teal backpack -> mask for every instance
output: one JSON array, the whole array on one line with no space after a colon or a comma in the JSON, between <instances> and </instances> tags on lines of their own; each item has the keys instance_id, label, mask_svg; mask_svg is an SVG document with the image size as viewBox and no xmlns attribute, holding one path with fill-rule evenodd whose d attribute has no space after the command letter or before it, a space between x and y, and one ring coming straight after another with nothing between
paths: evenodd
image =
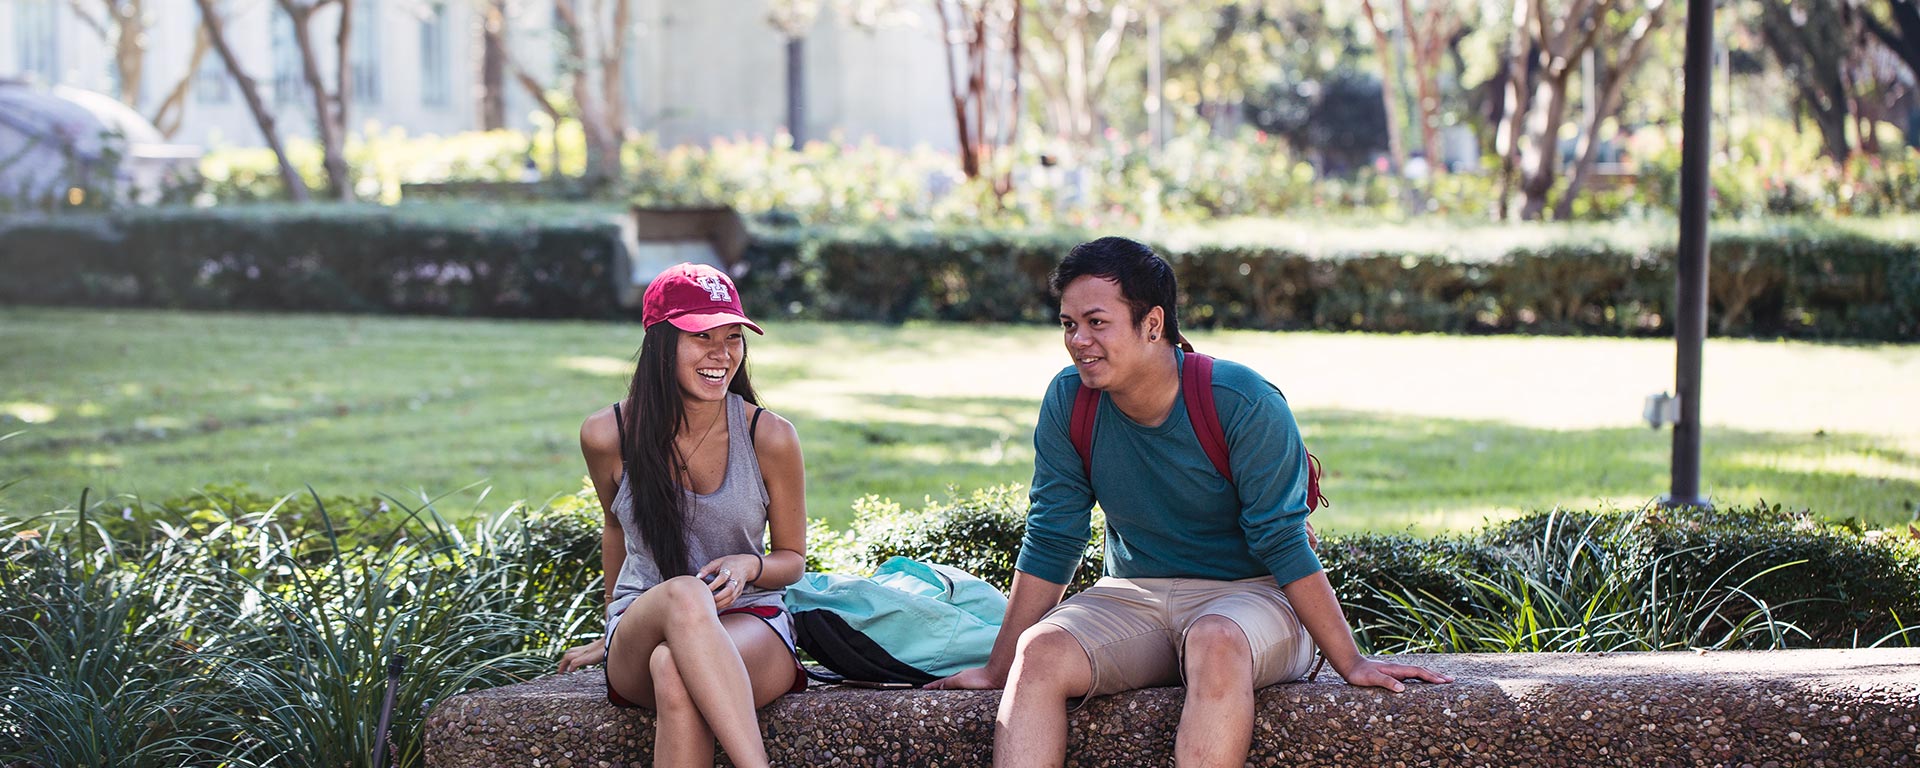
<instances>
[{"instance_id":1,"label":"teal backpack","mask_svg":"<svg viewBox=\"0 0 1920 768\"><path fill-rule=\"evenodd\" d=\"M809 675L820 681L916 686L986 663L1006 609L1006 599L995 587L960 569L893 556L870 577L810 572L785 590L785 603L794 620L797 645L833 675L809 669Z\"/></svg>"}]
</instances>

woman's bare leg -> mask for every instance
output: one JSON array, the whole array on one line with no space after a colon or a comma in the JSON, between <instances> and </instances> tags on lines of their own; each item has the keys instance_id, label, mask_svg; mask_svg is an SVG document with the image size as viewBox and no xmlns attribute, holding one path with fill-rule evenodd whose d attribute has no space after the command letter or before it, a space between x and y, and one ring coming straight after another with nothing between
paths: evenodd
<instances>
[{"instance_id":1,"label":"woman's bare leg","mask_svg":"<svg viewBox=\"0 0 1920 768\"><path fill-rule=\"evenodd\" d=\"M740 614L718 617L707 585L692 577L677 577L648 590L630 605L619 624L608 660L608 681L626 699L661 711L660 737L693 736L699 743L684 745L693 750L710 749L713 737L737 765L748 768L768 763L754 710L788 690L795 674L791 654L777 635L759 618ZM679 713L666 711L683 702L668 700L683 692L692 702L710 737L700 737L689 728ZM661 680L655 669L656 651L664 644L677 680ZM676 755L686 752L678 743L665 750Z\"/></svg>"},{"instance_id":2,"label":"woman's bare leg","mask_svg":"<svg viewBox=\"0 0 1920 768\"><path fill-rule=\"evenodd\" d=\"M655 647L650 663L656 716L653 765L657 768L691 767L702 768L715 764L715 737L700 714L679 674L669 645L663 643Z\"/></svg>"}]
</instances>

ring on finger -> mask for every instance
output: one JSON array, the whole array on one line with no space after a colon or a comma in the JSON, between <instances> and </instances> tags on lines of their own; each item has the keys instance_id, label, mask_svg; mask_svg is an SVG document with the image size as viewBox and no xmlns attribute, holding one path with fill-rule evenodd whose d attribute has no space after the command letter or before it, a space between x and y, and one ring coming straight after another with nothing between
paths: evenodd
<instances>
[{"instance_id":1,"label":"ring on finger","mask_svg":"<svg viewBox=\"0 0 1920 768\"><path fill-rule=\"evenodd\" d=\"M733 587L738 586L738 580L730 578L727 583L729 587Z\"/></svg>"}]
</instances>

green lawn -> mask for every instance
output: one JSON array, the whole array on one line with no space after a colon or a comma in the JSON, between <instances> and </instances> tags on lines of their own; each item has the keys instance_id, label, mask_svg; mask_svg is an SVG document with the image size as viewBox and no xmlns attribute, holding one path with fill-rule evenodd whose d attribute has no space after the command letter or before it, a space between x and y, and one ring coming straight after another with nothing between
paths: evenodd
<instances>
[{"instance_id":1,"label":"green lawn","mask_svg":"<svg viewBox=\"0 0 1920 768\"><path fill-rule=\"evenodd\" d=\"M19 514L71 505L82 489L160 497L236 480L273 493L313 487L327 494L451 495L442 512L495 511L514 498L541 499L581 487L576 427L587 412L622 396L641 331L632 324L0 308L0 435L0 481L19 478L0 506ZM1641 504L1665 491L1670 433L1638 425L1641 397L1672 386L1673 346L1653 340L1229 332L1197 335L1201 349L1252 364L1287 391L1312 449L1325 460L1334 507L1315 516L1325 529L1452 530L1535 507ZM807 456L809 514L843 522L853 499L868 492L904 499L1029 478L1037 395L1066 358L1047 327L774 323L749 358L766 404L798 424ZM1704 486L1721 503L1775 502L1883 525L1913 520L1920 496L1920 348L1715 340L1708 346Z\"/></svg>"}]
</instances>

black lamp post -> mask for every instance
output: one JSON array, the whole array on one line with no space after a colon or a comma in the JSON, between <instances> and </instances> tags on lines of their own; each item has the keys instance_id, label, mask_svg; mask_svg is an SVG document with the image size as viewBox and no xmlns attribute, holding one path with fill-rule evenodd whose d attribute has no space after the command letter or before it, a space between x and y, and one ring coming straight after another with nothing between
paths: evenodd
<instances>
[{"instance_id":1,"label":"black lamp post","mask_svg":"<svg viewBox=\"0 0 1920 768\"><path fill-rule=\"evenodd\" d=\"M1708 505L1700 495L1700 404L1702 357L1707 317L1709 193L1713 12L1713 0L1688 0L1684 60L1684 93L1679 244L1676 252L1678 284L1675 322L1677 351L1676 386L1679 413L1673 433L1671 491L1662 501L1667 507Z\"/></svg>"}]
</instances>

